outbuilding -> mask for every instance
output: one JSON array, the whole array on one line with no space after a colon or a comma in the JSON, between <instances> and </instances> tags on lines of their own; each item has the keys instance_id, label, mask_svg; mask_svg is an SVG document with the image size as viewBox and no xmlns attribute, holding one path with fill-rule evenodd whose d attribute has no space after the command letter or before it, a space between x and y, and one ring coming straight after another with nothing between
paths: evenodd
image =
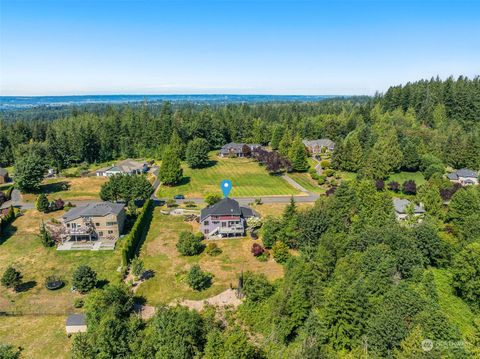
<instances>
[{"instance_id":1,"label":"outbuilding","mask_svg":"<svg viewBox=\"0 0 480 359\"><path fill-rule=\"evenodd\" d=\"M67 317L66 324L66 331L67 335L69 335L77 333L82 333L87 331L86 317L85 314L71 314Z\"/></svg>"}]
</instances>

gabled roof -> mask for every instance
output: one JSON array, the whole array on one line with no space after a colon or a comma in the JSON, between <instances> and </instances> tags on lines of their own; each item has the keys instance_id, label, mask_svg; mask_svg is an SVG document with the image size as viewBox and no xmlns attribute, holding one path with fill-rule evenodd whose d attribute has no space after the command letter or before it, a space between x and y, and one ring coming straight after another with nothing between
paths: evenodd
<instances>
[{"instance_id":1,"label":"gabled roof","mask_svg":"<svg viewBox=\"0 0 480 359\"><path fill-rule=\"evenodd\" d=\"M85 314L72 314L67 317L66 326L81 326L86 325L86 318Z\"/></svg>"},{"instance_id":2,"label":"gabled roof","mask_svg":"<svg viewBox=\"0 0 480 359\"><path fill-rule=\"evenodd\" d=\"M5 169L1 167L0 168L0 176L6 176L8 175L8 171Z\"/></svg>"},{"instance_id":3,"label":"gabled roof","mask_svg":"<svg viewBox=\"0 0 480 359\"><path fill-rule=\"evenodd\" d=\"M78 206L73 208L69 211L63 215L64 221L71 221L81 217L100 217L105 216L111 214L115 215L119 215L124 209L124 204L107 202L103 202L99 203L89 204L82 206Z\"/></svg>"},{"instance_id":4,"label":"gabled roof","mask_svg":"<svg viewBox=\"0 0 480 359\"><path fill-rule=\"evenodd\" d=\"M466 168L462 168L464 169L457 170L456 173L458 177L471 178L477 178L478 176L477 172L474 171Z\"/></svg>"},{"instance_id":5,"label":"gabled roof","mask_svg":"<svg viewBox=\"0 0 480 359\"><path fill-rule=\"evenodd\" d=\"M404 214L406 213L406 209L411 203L410 201L406 199L394 198L393 200L394 208L397 213ZM414 204L414 213L418 214L423 213L425 213L424 207Z\"/></svg>"},{"instance_id":6,"label":"gabled roof","mask_svg":"<svg viewBox=\"0 0 480 359\"><path fill-rule=\"evenodd\" d=\"M232 149L238 151L242 151L244 145L246 145L250 147L250 149L261 147L261 145L259 144L253 144L241 143L237 143L231 142L221 147L221 152L227 152Z\"/></svg>"},{"instance_id":7,"label":"gabled roof","mask_svg":"<svg viewBox=\"0 0 480 359\"><path fill-rule=\"evenodd\" d=\"M251 208L240 206L238 202L235 200L227 197L213 205L205 208L201 210L201 220L202 220L212 215L218 216L225 215L240 216L244 218L249 218L257 215L255 213Z\"/></svg>"},{"instance_id":8,"label":"gabled roof","mask_svg":"<svg viewBox=\"0 0 480 359\"><path fill-rule=\"evenodd\" d=\"M117 162L115 166L119 168L124 172L129 172L143 170L143 169L146 164L146 162L139 162L129 158L125 160Z\"/></svg>"},{"instance_id":9,"label":"gabled roof","mask_svg":"<svg viewBox=\"0 0 480 359\"><path fill-rule=\"evenodd\" d=\"M303 140L304 145L307 146L312 146L326 147L330 148L335 146L335 144L332 140L328 139L317 139L315 140Z\"/></svg>"}]
</instances>

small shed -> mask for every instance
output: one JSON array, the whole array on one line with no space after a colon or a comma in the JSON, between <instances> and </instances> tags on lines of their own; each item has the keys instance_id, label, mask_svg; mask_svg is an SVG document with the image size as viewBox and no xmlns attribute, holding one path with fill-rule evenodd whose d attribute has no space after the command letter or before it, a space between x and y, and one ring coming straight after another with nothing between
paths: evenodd
<instances>
[{"instance_id":1,"label":"small shed","mask_svg":"<svg viewBox=\"0 0 480 359\"><path fill-rule=\"evenodd\" d=\"M71 314L67 317L66 324L66 333L69 335L82 332L86 332L87 330L86 318L85 314Z\"/></svg>"}]
</instances>

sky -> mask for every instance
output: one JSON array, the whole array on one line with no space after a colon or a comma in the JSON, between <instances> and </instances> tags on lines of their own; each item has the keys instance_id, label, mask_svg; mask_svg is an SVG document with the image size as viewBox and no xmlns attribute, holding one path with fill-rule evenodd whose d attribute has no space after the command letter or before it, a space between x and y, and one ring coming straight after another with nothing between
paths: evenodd
<instances>
[{"instance_id":1,"label":"sky","mask_svg":"<svg viewBox=\"0 0 480 359\"><path fill-rule=\"evenodd\" d=\"M480 1L443 0L431 1L397 0L355 1L329 0L307 1L267 0L245 1L220 1L62 0L0 0L0 95L9 96L108 94L181 94L203 93L264 94L369 95L384 91L390 86L438 75L442 78L461 75L472 77L480 74Z\"/></svg>"}]
</instances>

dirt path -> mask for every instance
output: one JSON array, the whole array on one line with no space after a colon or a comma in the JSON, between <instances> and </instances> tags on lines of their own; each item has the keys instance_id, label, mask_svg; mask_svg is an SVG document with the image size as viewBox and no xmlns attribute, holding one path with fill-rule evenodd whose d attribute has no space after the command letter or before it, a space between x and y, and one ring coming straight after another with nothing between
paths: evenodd
<instances>
[{"instance_id":1,"label":"dirt path","mask_svg":"<svg viewBox=\"0 0 480 359\"><path fill-rule=\"evenodd\" d=\"M309 193L309 191L302 186L293 179L286 174L282 175L282 178L292 186L302 192Z\"/></svg>"},{"instance_id":2,"label":"dirt path","mask_svg":"<svg viewBox=\"0 0 480 359\"><path fill-rule=\"evenodd\" d=\"M195 310L200 311L204 308L205 304L213 305L214 306L225 307L229 306L236 307L242 303L241 299L237 298L235 290L231 289L227 289L227 290L215 296L208 298L204 300L185 300L179 303L181 305L186 306L190 308Z\"/></svg>"}]
</instances>

